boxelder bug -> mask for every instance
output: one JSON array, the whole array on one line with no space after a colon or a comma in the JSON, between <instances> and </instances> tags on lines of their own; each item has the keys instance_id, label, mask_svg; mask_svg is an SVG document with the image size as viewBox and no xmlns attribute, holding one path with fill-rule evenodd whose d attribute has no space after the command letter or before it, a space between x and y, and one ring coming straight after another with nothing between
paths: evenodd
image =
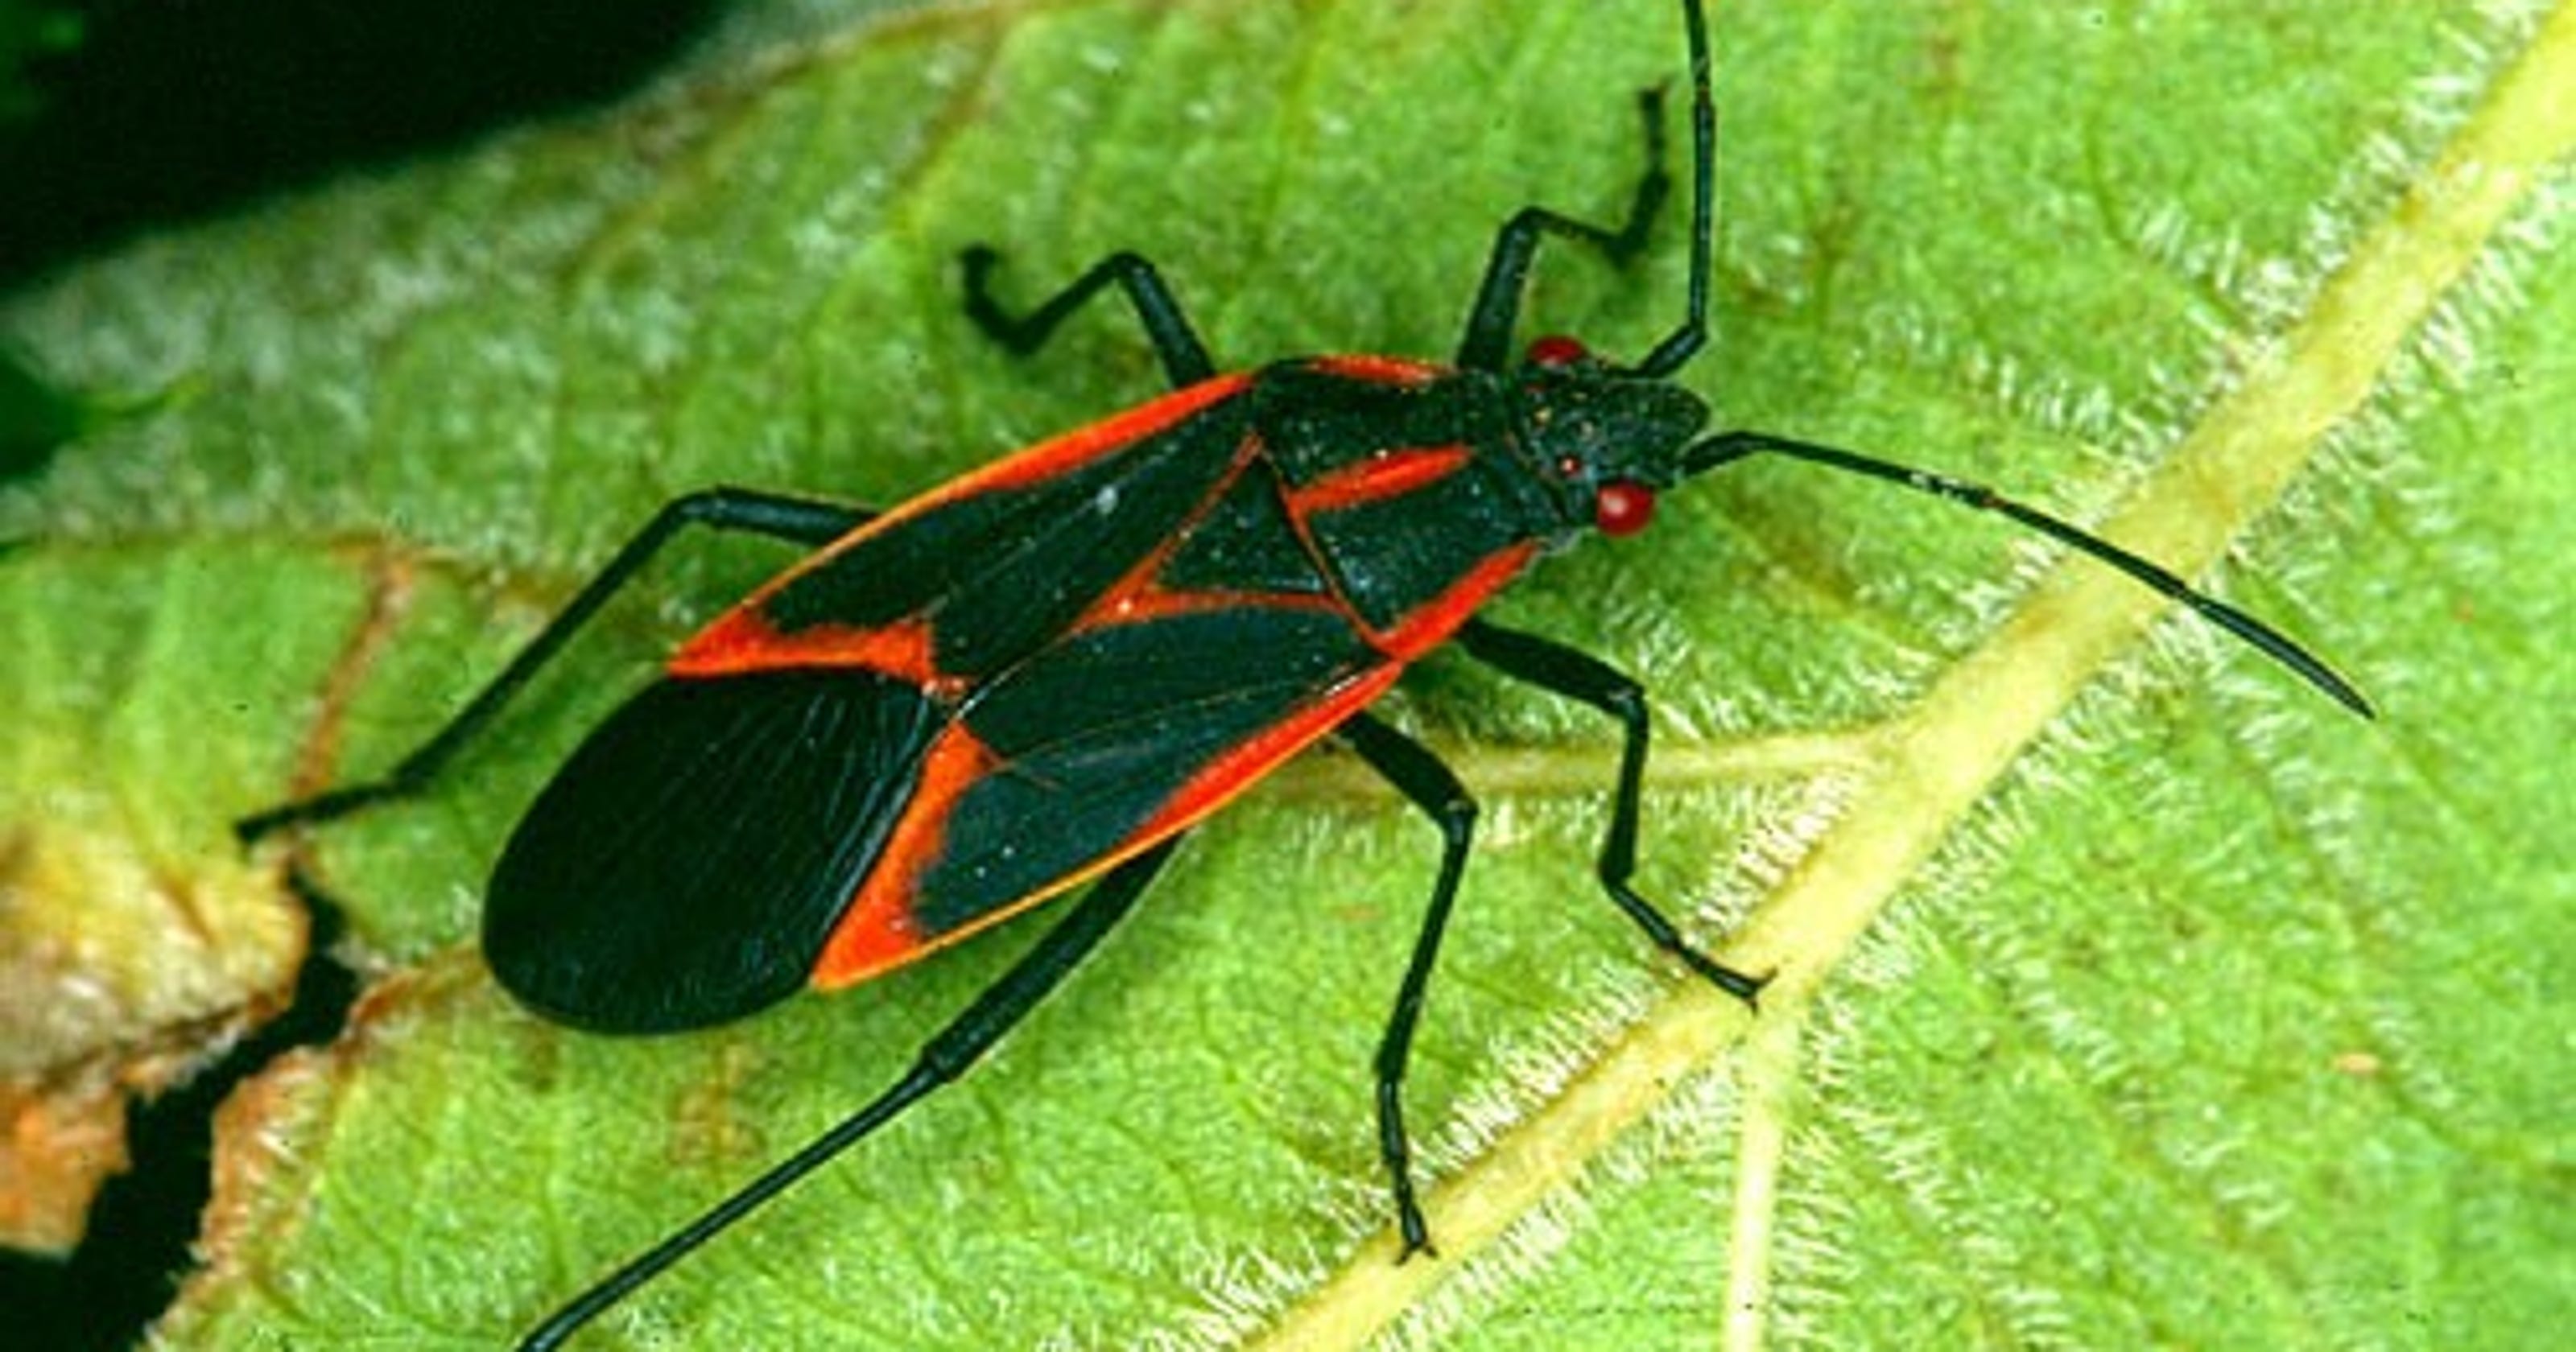
<instances>
[{"instance_id":1,"label":"boxelder bug","mask_svg":"<svg viewBox=\"0 0 2576 1352\"><path fill-rule=\"evenodd\" d=\"M1702 955L1631 885L1650 721L1640 685L1585 653L1476 619L1474 611L1550 548L1588 529L1621 535L1644 527L1659 489L1762 453L1886 480L2020 521L2185 604L2360 713L2360 694L2286 637L2128 552L1983 488L1824 446L1744 430L1704 435L1708 406L1672 381L1707 340L1715 122L1702 4L1682 0L1691 96L1690 252L1685 317L1641 361L1621 366L1557 337L1511 352L1528 273L1543 240L1570 239L1619 260L1640 252L1669 189L1658 95L1642 96L1648 168L1615 229L1528 207L1501 226L1451 365L1380 356L1314 356L1221 375L1152 264L1132 253L1110 255L1032 311L1015 315L992 297L996 252L977 247L962 256L966 314L992 338L1023 354L1113 285L1137 312L1175 392L965 475L885 514L723 487L670 502L456 718L382 779L334 789L242 820L245 840L418 791L674 535L691 524L772 536L818 550L684 643L661 676L588 736L521 819L489 882L483 948L504 987L539 1014L588 1030L637 1034L705 1027L750 1014L804 987L840 988L887 971L1087 882L1070 915L924 1047L915 1066L875 1101L557 1311L525 1343L548 1348L734 1221L954 1079L1061 982L1132 907L1184 831L1313 741L1335 735L1437 823L1445 841L1436 882L1374 1061L1379 1140L1406 1255L1430 1246L1411 1177L1400 1095L1409 1049L1468 853L1477 808L1450 769L1366 708L1417 658L1445 642L1509 675L1616 717L1625 737L1598 877L1619 910L1700 977L1750 1003L1763 982Z\"/></svg>"}]
</instances>

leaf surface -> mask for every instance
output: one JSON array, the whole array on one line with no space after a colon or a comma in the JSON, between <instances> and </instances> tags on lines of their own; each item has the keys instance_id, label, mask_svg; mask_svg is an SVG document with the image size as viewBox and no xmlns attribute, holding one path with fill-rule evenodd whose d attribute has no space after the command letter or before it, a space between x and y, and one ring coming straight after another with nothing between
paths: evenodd
<instances>
[{"instance_id":1,"label":"leaf surface","mask_svg":"<svg viewBox=\"0 0 2576 1352\"><path fill-rule=\"evenodd\" d=\"M1202 831L1129 929L980 1071L607 1318L586 1346L1447 1346L2539 1345L2571 1312L2569 1076L2568 542L2576 255L2568 246L2576 18L2539 7L1938 6L1743 6L1716 15L1723 130L1717 342L1687 376L1727 420L1987 479L2168 563L2318 646L2384 709L2369 726L2100 570L1923 499L1788 466L1746 465L1674 494L1655 532L1556 558L1496 613L1637 672L1660 697L1643 885L1776 985L1750 1019L1652 956L1590 881L1617 737L1605 721L1441 658L1394 709L1485 795L1485 828L1407 1088L1442 1258L1392 1265L1367 1070L1437 852L1419 815L1329 756L1291 769ZM0 614L12 628L4 1036L20 1074L120 1056L273 987L299 935L271 859L241 859L223 825L300 787L384 767L436 727L662 498L719 481L884 503L1154 390L1153 357L1114 304L1028 360L991 351L956 311L955 250L993 241L1025 297L1121 246L1160 262L1222 363L1314 350L1447 351L1496 223L1525 201L1606 216L1637 172L1631 91L1677 77L1680 41L1667 5L1219 5L1064 0L830 22L760 13L635 104L146 244L0 308L0 332L83 386L198 392L62 451L44 475L0 490ZM207 1271L162 1330L170 1346L491 1345L853 1108L1029 940L1028 925L850 992L686 1039L594 1040L516 1011L471 953L480 881L510 821L557 759L670 642L782 561L732 541L677 553L425 800L314 832L308 848L380 980L339 1044L284 1064L234 1103ZM1564 250L1544 259L1528 322L1632 353L1673 322L1682 264L1675 230L1623 274Z\"/></svg>"}]
</instances>

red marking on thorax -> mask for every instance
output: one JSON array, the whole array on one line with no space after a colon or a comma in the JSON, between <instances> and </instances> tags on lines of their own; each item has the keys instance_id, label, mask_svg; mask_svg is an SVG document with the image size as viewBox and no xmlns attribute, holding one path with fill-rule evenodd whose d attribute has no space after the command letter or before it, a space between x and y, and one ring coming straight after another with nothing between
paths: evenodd
<instances>
[{"instance_id":1,"label":"red marking on thorax","mask_svg":"<svg viewBox=\"0 0 2576 1352\"><path fill-rule=\"evenodd\" d=\"M1311 512L1342 510L1406 495L1457 472L1471 462L1474 454L1462 444L1435 447L1394 449L1380 452L1291 491L1289 499L1291 513L1301 517Z\"/></svg>"},{"instance_id":2,"label":"red marking on thorax","mask_svg":"<svg viewBox=\"0 0 2576 1352\"><path fill-rule=\"evenodd\" d=\"M1455 373L1455 367L1405 358L1371 354L1320 355L1306 360L1306 369L1371 383L1409 387L1427 386Z\"/></svg>"}]
</instances>

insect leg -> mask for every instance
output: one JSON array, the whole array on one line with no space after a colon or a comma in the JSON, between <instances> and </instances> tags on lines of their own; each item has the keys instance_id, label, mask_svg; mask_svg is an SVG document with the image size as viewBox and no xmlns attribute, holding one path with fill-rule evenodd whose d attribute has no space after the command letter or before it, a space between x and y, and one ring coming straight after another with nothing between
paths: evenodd
<instances>
[{"instance_id":1,"label":"insect leg","mask_svg":"<svg viewBox=\"0 0 2576 1352\"><path fill-rule=\"evenodd\" d=\"M1614 264L1623 264L1645 248L1654 218L1670 194L1672 180L1665 166L1662 90L1653 88L1638 95L1644 128L1647 169L1637 182L1625 220L1616 227L1603 227L1536 206L1522 207L1499 230L1455 360L1460 367L1498 372L1511 364L1514 332L1537 249L1543 238L1551 235L1582 241L1601 249Z\"/></svg>"},{"instance_id":2,"label":"insect leg","mask_svg":"<svg viewBox=\"0 0 2576 1352\"><path fill-rule=\"evenodd\" d=\"M1722 990L1750 1004L1767 978L1750 976L1723 965L1689 945L1665 916L1629 886L1635 863L1650 722L1643 688L1632 678L1579 651L1539 637L1472 620L1455 637L1466 653L1513 677L1606 711L1623 722L1625 736L1611 822L1597 863L1598 876L1614 902L1658 945Z\"/></svg>"},{"instance_id":3,"label":"insect leg","mask_svg":"<svg viewBox=\"0 0 2576 1352\"><path fill-rule=\"evenodd\" d=\"M890 1088L795 1153L553 1313L520 1343L520 1352L542 1352L555 1347L610 1306L780 1193L967 1071L989 1049L1060 984L1126 914L1169 857L1179 838L1174 837L1116 866L1076 901L1073 911L922 1048L912 1068Z\"/></svg>"},{"instance_id":4,"label":"insect leg","mask_svg":"<svg viewBox=\"0 0 2576 1352\"><path fill-rule=\"evenodd\" d=\"M416 794L672 536L691 524L767 536L818 547L852 530L875 515L867 510L729 487L698 491L668 502L459 714L380 779L340 786L242 818L233 825L236 836L247 844L288 825L331 820L377 802Z\"/></svg>"},{"instance_id":5,"label":"insect leg","mask_svg":"<svg viewBox=\"0 0 2576 1352\"><path fill-rule=\"evenodd\" d=\"M1215 367L1170 290L1150 261L1135 253L1122 251L1100 260L1034 310L1014 315L991 296L990 275L1002 256L992 247L978 244L961 252L966 313L989 337L1016 354L1027 355L1043 345L1063 321L1105 287L1114 283L1126 293L1175 388L1195 384L1216 374Z\"/></svg>"},{"instance_id":6,"label":"insect leg","mask_svg":"<svg viewBox=\"0 0 2576 1352\"><path fill-rule=\"evenodd\" d=\"M1342 724L1337 732L1365 761L1433 819L1443 834L1443 854L1435 888L1374 1061L1381 1156L1390 1176L1403 1243L1402 1257L1433 1251L1411 1178L1409 1141L1402 1118L1401 1090L1412 1040L1427 993L1427 986L1463 873L1478 811L1476 803L1446 765L1415 741L1363 711Z\"/></svg>"}]
</instances>

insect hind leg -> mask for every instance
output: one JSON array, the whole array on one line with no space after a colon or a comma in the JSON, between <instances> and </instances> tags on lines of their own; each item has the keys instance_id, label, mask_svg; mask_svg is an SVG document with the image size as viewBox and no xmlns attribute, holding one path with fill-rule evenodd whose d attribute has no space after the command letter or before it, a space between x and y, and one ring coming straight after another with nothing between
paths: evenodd
<instances>
[{"instance_id":1,"label":"insect hind leg","mask_svg":"<svg viewBox=\"0 0 2576 1352\"><path fill-rule=\"evenodd\" d=\"M1116 866L1075 902L1073 911L922 1047L913 1066L897 1082L788 1157L558 1309L518 1344L517 1352L550 1352L603 1312L773 1198L961 1076L1064 981L1129 912L1172 853L1180 838L1176 836Z\"/></svg>"},{"instance_id":2,"label":"insect hind leg","mask_svg":"<svg viewBox=\"0 0 2576 1352\"><path fill-rule=\"evenodd\" d=\"M1018 314L1007 309L991 296L990 275L1002 260L999 251L980 243L960 252L966 314L987 336L1016 354L1027 355L1045 344L1068 317L1105 288L1114 284L1125 293L1175 388L1206 380L1216 373L1213 362L1170 289L1152 263L1139 254L1122 250L1098 261L1035 308Z\"/></svg>"}]
</instances>

